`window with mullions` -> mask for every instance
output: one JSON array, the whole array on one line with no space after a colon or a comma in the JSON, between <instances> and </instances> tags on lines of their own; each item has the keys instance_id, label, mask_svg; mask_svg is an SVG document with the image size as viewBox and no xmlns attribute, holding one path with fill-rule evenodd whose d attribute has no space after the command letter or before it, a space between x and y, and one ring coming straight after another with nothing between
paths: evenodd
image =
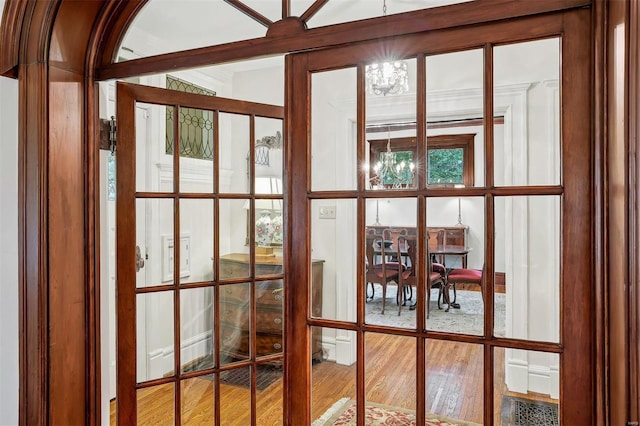
<instances>
[{"instance_id":1,"label":"window with mullions","mask_svg":"<svg viewBox=\"0 0 640 426\"><path fill-rule=\"evenodd\" d=\"M427 169L429 186L444 186L455 185L474 186L474 142L475 134L455 134L447 135L429 136L427 142ZM415 168L420 166L416 163L416 142L414 137L407 138L392 138L384 140L369 140L371 169L370 174L370 187L377 189L391 189L415 187Z\"/></svg>"},{"instance_id":2,"label":"window with mullions","mask_svg":"<svg viewBox=\"0 0 640 426\"><path fill-rule=\"evenodd\" d=\"M457 134L455 135L447 135L429 136L427 143L427 159L428 185L440 185L461 184L467 186L474 186L474 140L475 134Z\"/></svg>"},{"instance_id":3,"label":"window with mullions","mask_svg":"<svg viewBox=\"0 0 640 426\"><path fill-rule=\"evenodd\" d=\"M199 109L180 107L178 121L180 140L180 156L197 159L209 160L213 160L214 136L214 115L213 111L207 111ZM216 96L215 92L171 76L166 76L166 85L167 89L211 96ZM173 132L167 130L166 135L166 154L173 154L175 142ZM173 129L173 124L174 116L173 108L166 108L166 129Z\"/></svg>"}]
</instances>

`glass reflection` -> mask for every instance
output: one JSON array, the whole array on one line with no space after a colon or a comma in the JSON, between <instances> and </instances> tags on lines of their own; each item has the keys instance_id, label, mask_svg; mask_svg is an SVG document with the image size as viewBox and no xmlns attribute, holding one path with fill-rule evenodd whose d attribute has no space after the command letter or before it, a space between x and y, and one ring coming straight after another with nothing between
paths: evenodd
<instances>
[{"instance_id":1,"label":"glass reflection","mask_svg":"<svg viewBox=\"0 0 640 426\"><path fill-rule=\"evenodd\" d=\"M495 250L496 273L495 278L495 327L494 334L498 336L552 342L559 342L560 319L560 241L561 235L560 218L561 196L518 196L516 197L496 197L495 202L496 227ZM499 330L499 321L507 327Z\"/></svg>"},{"instance_id":2,"label":"glass reflection","mask_svg":"<svg viewBox=\"0 0 640 426\"><path fill-rule=\"evenodd\" d=\"M431 286L426 312L427 318L426 322L428 330L465 334L480 335L484 334L484 319L485 313L482 289L485 261L484 251L485 241L485 205L483 197L439 197L427 199L428 249L429 253ZM451 223L457 216L457 223Z\"/></svg>"},{"instance_id":3,"label":"glass reflection","mask_svg":"<svg viewBox=\"0 0 640 426\"><path fill-rule=\"evenodd\" d=\"M249 322L249 317L251 308L250 283L241 283L239 284L225 285L220 287L219 292L220 339L220 357L221 365L238 360L248 359L250 355Z\"/></svg>"},{"instance_id":4,"label":"glass reflection","mask_svg":"<svg viewBox=\"0 0 640 426\"><path fill-rule=\"evenodd\" d=\"M450 422L454 424L469 422L476 424L482 424L483 418L483 399L478 396L483 394L483 349L482 345L436 340L426 340L426 386L425 390L426 399L425 403L427 420L440 418L444 416Z\"/></svg>"},{"instance_id":5,"label":"glass reflection","mask_svg":"<svg viewBox=\"0 0 640 426\"><path fill-rule=\"evenodd\" d=\"M534 424L553 425L562 424L559 418L559 395L560 359L559 354L515 349L495 348L494 357L494 425Z\"/></svg>"},{"instance_id":6,"label":"glass reflection","mask_svg":"<svg viewBox=\"0 0 640 426\"><path fill-rule=\"evenodd\" d=\"M416 225L417 200L413 198L394 198L390 199L367 199L366 204L365 255L365 280L366 300L365 323L405 328L416 328L415 306L417 299L417 280L420 263L417 258L419 245Z\"/></svg>"},{"instance_id":7,"label":"glass reflection","mask_svg":"<svg viewBox=\"0 0 640 426\"><path fill-rule=\"evenodd\" d=\"M137 390L136 394L137 402L137 425L154 425L171 426L175 424L174 415L174 382L167 384L154 386Z\"/></svg>"}]
</instances>

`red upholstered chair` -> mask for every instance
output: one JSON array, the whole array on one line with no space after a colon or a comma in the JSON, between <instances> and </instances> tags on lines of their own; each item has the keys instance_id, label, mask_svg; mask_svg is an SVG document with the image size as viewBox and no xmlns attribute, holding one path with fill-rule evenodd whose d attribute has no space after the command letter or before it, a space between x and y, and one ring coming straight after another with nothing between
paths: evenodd
<instances>
[{"instance_id":1,"label":"red upholstered chair","mask_svg":"<svg viewBox=\"0 0 640 426\"><path fill-rule=\"evenodd\" d=\"M460 307L456 304L457 292L457 284L475 284L480 286L480 289L483 299L484 304L484 294L483 290L484 284L485 265L481 270L464 268L454 268L449 271L446 276L446 288L447 288L445 297L451 298L448 294L449 288L453 288L454 296L452 301L450 301L449 306L446 310L447 312L450 307Z\"/></svg>"}]
</instances>

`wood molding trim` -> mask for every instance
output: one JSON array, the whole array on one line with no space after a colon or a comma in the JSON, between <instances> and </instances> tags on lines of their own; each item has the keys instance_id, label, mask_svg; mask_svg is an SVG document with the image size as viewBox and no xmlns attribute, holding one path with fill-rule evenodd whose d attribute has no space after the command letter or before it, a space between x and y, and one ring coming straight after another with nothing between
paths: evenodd
<instances>
[{"instance_id":1,"label":"wood molding trim","mask_svg":"<svg viewBox=\"0 0 640 426\"><path fill-rule=\"evenodd\" d=\"M0 75L14 78L18 78L18 71L20 38L23 20L25 15L30 15L26 9L33 7L33 3L27 4L27 2L22 3L16 2L6 2L2 16L2 21L0 27L0 44L3 48L0 51Z\"/></svg>"},{"instance_id":2,"label":"wood molding trim","mask_svg":"<svg viewBox=\"0 0 640 426\"><path fill-rule=\"evenodd\" d=\"M595 347L596 369L595 382L595 396L596 400L595 413L596 424L605 424L609 414L609 394L607 390L609 378L608 367L608 323L607 319L608 295L606 288L608 284L607 264L603 261L605 257L605 233L607 228L604 222L604 199L606 195L604 167L604 146L606 138L606 91L605 78L607 71L606 43L607 39L607 0L595 0L593 7L592 21L593 35L593 52L592 65L594 76L594 108L593 112L594 132L594 151L595 171L594 178L595 219L594 226L595 247L594 259L601 259L595 263L595 338L597 343Z\"/></svg>"},{"instance_id":3,"label":"wood molding trim","mask_svg":"<svg viewBox=\"0 0 640 426\"><path fill-rule=\"evenodd\" d=\"M626 424L629 419L629 387L631 379L629 375L629 280L630 251L629 206L629 147L627 143L628 130L627 123L628 83L627 57L628 53L628 2L607 1L604 7L606 17L605 74L603 91L606 102L602 111L605 117L602 147L595 152L601 155L600 168L604 176L597 176L596 184L603 182L600 214L602 245L596 259L602 259L603 277L601 292L604 330L603 354L608 373L604 399L608 409L604 424Z\"/></svg>"},{"instance_id":4,"label":"wood molding trim","mask_svg":"<svg viewBox=\"0 0 640 426\"><path fill-rule=\"evenodd\" d=\"M640 85L636 77L640 74L640 0L631 0L629 4L628 33L628 69L627 73L629 77L628 100L628 130L629 186L629 198L628 202L630 219L629 226L629 292L629 333L628 338L630 343L629 354L629 422L640 423L640 266L638 259L640 252L640 208L637 203L640 198L640 168L638 155L640 148Z\"/></svg>"},{"instance_id":5,"label":"wood molding trim","mask_svg":"<svg viewBox=\"0 0 640 426\"><path fill-rule=\"evenodd\" d=\"M94 270L91 258L95 254L89 234L88 207L94 204L87 184L92 178L86 176L86 99L85 60L88 39L102 2L74 2L52 1L20 2L9 2L3 16L1 40L3 55L0 59L3 75L18 76L20 97L19 130L19 204L20 386L19 420L21 425L76 424L96 424L99 417L99 388L96 373L99 369L95 346L96 322L90 320L94 314L91 301L95 299ZM49 105L64 105L66 108L49 108ZM56 61L48 60L55 55Z\"/></svg>"}]
</instances>

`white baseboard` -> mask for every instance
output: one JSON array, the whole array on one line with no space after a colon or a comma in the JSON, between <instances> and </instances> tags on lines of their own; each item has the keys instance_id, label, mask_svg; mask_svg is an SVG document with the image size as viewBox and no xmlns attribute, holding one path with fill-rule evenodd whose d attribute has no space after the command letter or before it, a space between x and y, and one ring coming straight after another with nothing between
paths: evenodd
<instances>
[{"instance_id":1,"label":"white baseboard","mask_svg":"<svg viewBox=\"0 0 640 426\"><path fill-rule=\"evenodd\" d=\"M211 353L212 343L212 337L211 332L205 332L192 337L182 342L181 347L181 362L183 365L189 362L207 355ZM152 378L162 377L169 372L173 371L174 367L174 352L172 345L149 352L147 358L148 377L154 377Z\"/></svg>"},{"instance_id":2,"label":"white baseboard","mask_svg":"<svg viewBox=\"0 0 640 426\"><path fill-rule=\"evenodd\" d=\"M524 360L513 357L506 360L505 377L505 382L509 391L525 394L532 392L548 395L552 398L559 399L559 371L557 366L550 366L535 364L531 364Z\"/></svg>"}]
</instances>

